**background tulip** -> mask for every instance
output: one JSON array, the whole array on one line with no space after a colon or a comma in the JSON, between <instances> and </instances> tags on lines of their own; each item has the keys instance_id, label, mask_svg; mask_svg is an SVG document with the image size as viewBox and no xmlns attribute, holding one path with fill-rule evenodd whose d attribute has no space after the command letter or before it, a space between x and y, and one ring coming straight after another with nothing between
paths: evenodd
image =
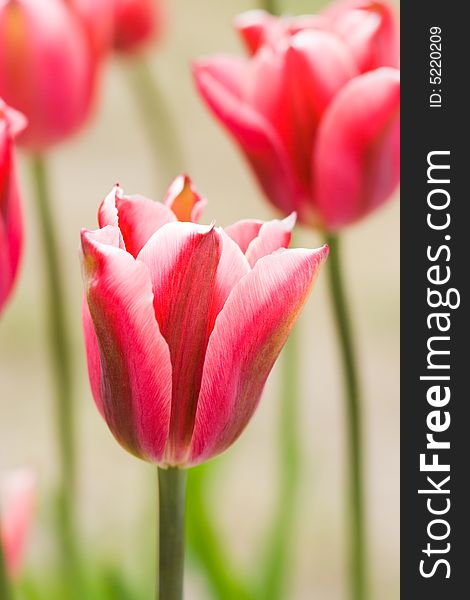
<instances>
[{"instance_id":1,"label":"background tulip","mask_svg":"<svg viewBox=\"0 0 470 600\"><path fill-rule=\"evenodd\" d=\"M13 107L23 112L28 119L28 127L18 141L32 151L40 151L68 137L79 129L89 115L93 103L97 81L98 64L90 42L90 38L81 21L64 0L0 0L0 96Z\"/></svg>"},{"instance_id":2,"label":"background tulip","mask_svg":"<svg viewBox=\"0 0 470 600\"><path fill-rule=\"evenodd\" d=\"M390 10L379 3L347 2L319 16L280 19L259 10L237 18L236 25L252 56L248 59L221 56L195 61L194 72L196 84L203 99L239 145L252 167L267 197L285 214L296 210L302 223L333 230L358 220L382 204L389 198L399 179L399 71L392 67L398 60L395 26Z\"/></svg>"},{"instance_id":3,"label":"background tulip","mask_svg":"<svg viewBox=\"0 0 470 600\"><path fill-rule=\"evenodd\" d=\"M150 42L158 38L161 33L164 19L163 8L161 0L113 0L114 8L114 45L115 49L121 52L132 52L140 50Z\"/></svg>"},{"instance_id":4,"label":"background tulip","mask_svg":"<svg viewBox=\"0 0 470 600\"><path fill-rule=\"evenodd\" d=\"M12 471L0 479L0 542L2 546L8 573L12 577L18 576L22 563L27 539L31 526L34 509L36 481L35 476L29 469Z\"/></svg>"},{"instance_id":5,"label":"background tulip","mask_svg":"<svg viewBox=\"0 0 470 600\"><path fill-rule=\"evenodd\" d=\"M22 115L10 108L0 99L0 314L13 287L17 273L21 253L23 237L23 230L21 210L18 187L17 186L15 160L13 148L13 137L23 129L26 122Z\"/></svg>"},{"instance_id":6,"label":"background tulip","mask_svg":"<svg viewBox=\"0 0 470 600\"><path fill-rule=\"evenodd\" d=\"M178 221L169 206L140 197L127 197L116 187L103 203L99 215L101 230L82 232L82 264L85 286L84 325L91 385L97 406L118 441L132 453L161 465L189 466L202 462L223 451L237 439L254 412L267 377L310 290L328 250L281 250L289 245L294 219L264 223L257 221L242 221L226 229ZM187 178L184 193L198 203ZM179 186L182 180L177 180L169 191Z\"/></svg>"}]
</instances>

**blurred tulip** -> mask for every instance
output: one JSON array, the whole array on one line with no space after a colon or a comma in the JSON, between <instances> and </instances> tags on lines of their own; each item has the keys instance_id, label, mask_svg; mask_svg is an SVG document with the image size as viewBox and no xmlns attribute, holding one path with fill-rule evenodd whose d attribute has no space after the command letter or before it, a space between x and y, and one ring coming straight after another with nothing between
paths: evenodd
<instances>
[{"instance_id":1,"label":"blurred tulip","mask_svg":"<svg viewBox=\"0 0 470 600\"><path fill-rule=\"evenodd\" d=\"M90 113L94 100L99 62L94 54L90 34L64 0L0 0L0 94L10 105L24 113L28 119L28 126L18 141L28 149L38 152L66 138L78 130Z\"/></svg>"},{"instance_id":2,"label":"blurred tulip","mask_svg":"<svg viewBox=\"0 0 470 600\"><path fill-rule=\"evenodd\" d=\"M164 19L163 8L161 0L113 0L114 6L114 46L117 51L128 53L140 50L152 41L156 39L160 36Z\"/></svg>"},{"instance_id":3,"label":"blurred tulip","mask_svg":"<svg viewBox=\"0 0 470 600\"><path fill-rule=\"evenodd\" d=\"M112 47L113 39L113 22L114 0L65 0L76 14L84 27L89 39L92 55L98 60L106 56Z\"/></svg>"},{"instance_id":4,"label":"blurred tulip","mask_svg":"<svg viewBox=\"0 0 470 600\"><path fill-rule=\"evenodd\" d=\"M0 541L2 545L7 569L10 576L15 578L19 574L22 564L27 539L31 526L35 502L36 479L34 473L26 469L11 472L0 480Z\"/></svg>"},{"instance_id":5,"label":"blurred tulip","mask_svg":"<svg viewBox=\"0 0 470 600\"><path fill-rule=\"evenodd\" d=\"M177 221L174 207L183 205L181 194L168 206L140 197L125 197L117 186L102 204L99 214L100 230L82 232L82 265L86 297L83 314L90 380L94 397L99 410L115 437L127 450L140 457L164 466L190 466L205 461L223 451L237 439L249 421L257 405L268 375L307 297L328 250L283 249L289 244L294 218L270 222L242 221L226 229ZM184 180L184 205L193 209L183 211L187 216L200 201L189 181L180 179L173 187L180 190Z\"/></svg>"},{"instance_id":6,"label":"blurred tulip","mask_svg":"<svg viewBox=\"0 0 470 600\"><path fill-rule=\"evenodd\" d=\"M22 249L23 231L21 208L16 178L15 158L13 148L13 138L25 127L26 121L22 115L9 107L0 98L0 313L11 291L15 281Z\"/></svg>"},{"instance_id":7,"label":"blurred tulip","mask_svg":"<svg viewBox=\"0 0 470 600\"><path fill-rule=\"evenodd\" d=\"M239 16L236 25L252 55L247 59L222 55L197 61L194 65L195 81L201 95L215 116L219 119L241 148L252 167L266 196L285 214L296 211L304 224L335 230L363 217L389 199L399 180L399 70L385 65L398 64L391 11L379 2L346 2L319 16L292 18L277 18L262 11L256 11Z\"/></svg>"}]
</instances>

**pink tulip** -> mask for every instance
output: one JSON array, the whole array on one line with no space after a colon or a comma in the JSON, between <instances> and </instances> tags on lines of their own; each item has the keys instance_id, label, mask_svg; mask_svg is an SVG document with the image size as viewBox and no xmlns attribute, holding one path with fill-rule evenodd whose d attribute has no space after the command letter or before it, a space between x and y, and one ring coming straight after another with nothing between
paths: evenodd
<instances>
[{"instance_id":1,"label":"pink tulip","mask_svg":"<svg viewBox=\"0 0 470 600\"><path fill-rule=\"evenodd\" d=\"M236 25L251 54L248 59L223 55L197 61L194 66L195 81L202 98L238 144L253 169L266 196L285 214L296 211L304 224L335 230L365 216L388 199L399 181L399 71L391 65L398 61L395 31L390 9L378 2L355 1L340 5L319 16L292 18L278 18L261 11L248 12L237 19Z\"/></svg>"},{"instance_id":2,"label":"pink tulip","mask_svg":"<svg viewBox=\"0 0 470 600\"><path fill-rule=\"evenodd\" d=\"M8 572L11 577L18 576L22 563L28 535L30 530L34 511L36 480L35 476L30 470L22 469L10 473L0 481L0 541L3 547Z\"/></svg>"},{"instance_id":3,"label":"pink tulip","mask_svg":"<svg viewBox=\"0 0 470 600\"><path fill-rule=\"evenodd\" d=\"M156 39L160 36L164 19L163 8L161 0L113 0L114 8L114 46L116 50L127 53L137 51L143 48L150 42Z\"/></svg>"},{"instance_id":4,"label":"pink tulip","mask_svg":"<svg viewBox=\"0 0 470 600\"><path fill-rule=\"evenodd\" d=\"M13 148L13 139L24 127L26 122L23 116L9 107L0 98L0 314L11 292L15 281L21 254L23 235L22 215L19 194L17 186L15 160Z\"/></svg>"},{"instance_id":5,"label":"pink tulip","mask_svg":"<svg viewBox=\"0 0 470 600\"><path fill-rule=\"evenodd\" d=\"M74 10L63 0L0 0L0 94L10 105L24 113L28 119L29 126L20 137L19 142L33 151L40 151L68 137L81 127L89 115L93 104L99 65L94 54L90 36Z\"/></svg>"},{"instance_id":6,"label":"pink tulip","mask_svg":"<svg viewBox=\"0 0 470 600\"><path fill-rule=\"evenodd\" d=\"M100 229L96 231L83 230L81 236L81 255L85 292L83 316L90 382L97 407L117 440L131 453L162 466L190 466L205 461L228 448L239 436L249 421L257 405L268 375L308 295L328 251L327 246L317 250L296 249L287 250L295 217L281 221L241 221L226 229L178 221L176 216L192 214L201 201L188 180L179 179L167 196L167 204L160 204L139 196L127 197L117 186L104 201L99 212Z\"/></svg>"}]
</instances>

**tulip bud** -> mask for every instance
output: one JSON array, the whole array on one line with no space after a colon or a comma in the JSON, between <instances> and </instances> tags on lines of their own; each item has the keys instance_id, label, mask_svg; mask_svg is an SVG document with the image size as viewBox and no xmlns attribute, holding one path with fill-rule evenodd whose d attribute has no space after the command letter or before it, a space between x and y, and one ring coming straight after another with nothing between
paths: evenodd
<instances>
[{"instance_id":1,"label":"tulip bud","mask_svg":"<svg viewBox=\"0 0 470 600\"><path fill-rule=\"evenodd\" d=\"M10 105L24 113L28 119L28 126L18 141L32 151L40 151L68 137L80 128L88 116L92 107L96 84L97 64L91 48L88 34L75 13L64 0L3 0L0 4L0 94Z\"/></svg>"},{"instance_id":2,"label":"tulip bud","mask_svg":"<svg viewBox=\"0 0 470 600\"><path fill-rule=\"evenodd\" d=\"M0 479L0 541L2 545L8 572L12 578L17 577L20 571L28 535L30 530L34 510L36 481L34 473L26 469L9 472L5 477Z\"/></svg>"},{"instance_id":3,"label":"tulip bud","mask_svg":"<svg viewBox=\"0 0 470 600\"><path fill-rule=\"evenodd\" d=\"M114 4L114 46L116 50L126 53L131 52L138 51L152 41L156 39L160 36L162 28L164 15L161 0L113 0Z\"/></svg>"},{"instance_id":4,"label":"tulip bud","mask_svg":"<svg viewBox=\"0 0 470 600\"><path fill-rule=\"evenodd\" d=\"M310 291L328 251L327 246L317 250L287 249L295 221L295 214L281 222L241 221L225 229L176 220L182 206L185 217L197 204L197 197L189 178L178 178L166 196L175 200L163 205L140 197L126 197L118 187L105 199L99 213L100 230L83 230L81 236L81 258L85 292L83 319L90 383L97 407L116 439L131 453L162 466L188 467L207 460L228 448L246 427L258 404L265 382Z\"/></svg>"},{"instance_id":5,"label":"tulip bud","mask_svg":"<svg viewBox=\"0 0 470 600\"><path fill-rule=\"evenodd\" d=\"M13 139L25 126L26 122L23 116L10 108L0 99L0 314L12 290L16 277L22 249L23 233L22 217L19 194L17 186L15 162L13 147Z\"/></svg>"},{"instance_id":6,"label":"tulip bud","mask_svg":"<svg viewBox=\"0 0 470 600\"><path fill-rule=\"evenodd\" d=\"M392 66L398 64L396 25L391 10L383 3L365 0L348 0L333 7L318 17L278 18L261 11L253 11L237 18L236 26L248 48L251 57L245 59L224 55L196 61L193 69L195 82L201 96L212 112L234 139L248 160L267 198L285 215L295 211L302 223L332 231L361 219L389 199L399 180L399 71Z\"/></svg>"}]
</instances>

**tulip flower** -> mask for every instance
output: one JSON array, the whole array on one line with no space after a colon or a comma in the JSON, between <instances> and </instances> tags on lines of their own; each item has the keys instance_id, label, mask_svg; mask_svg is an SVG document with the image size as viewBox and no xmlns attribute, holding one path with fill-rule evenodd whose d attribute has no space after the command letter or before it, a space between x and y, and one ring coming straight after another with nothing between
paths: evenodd
<instances>
[{"instance_id":1,"label":"tulip flower","mask_svg":"<svg viewBox=\"0 0 470 600\"><path fill-rule=\"evenodd\" d=\"M399 71L393 66L397 64L395 31L390 10L379 2L346 2L317 17L278 18L258 10L237 18L236 25L251 54L247 59L222 55L194 62L194 76L198 90L212 112L228 131L244 153L268 199L285 215L296 210L302 223L332 231L359 220L383 204L391 195L399 180Z\"/></svg>"},{"instance_id":2,"label":"tulip flower","mask_svg":"<svg viewBox=\"0 0 470 600\"><path fill-rule=\"evenodd\" d=\"M205 203L187 177L178 177L166 194L164 203L157 203L140 196L125 196L119 185L104 199L98 214L100 230L81 232L81 260L85 291L83 319L90 383L97 407L117 441L131 453L159 466L160 552L159 582L160 598L178 600L182 598L184 540L185 469L208 460L227 449L237 439L249 422L257 406L267 378L305 302L328 251L326 246L317 250L287 249L296 215L280 221L241 221L225 228L195 224Z\"/></svg>"},{"instance_id":3,"label":"tulip flower","mask_svg":"<svg viewBox=\"0 0 470 600\"><path fill-rule=\"evenodd\" d=\"M183 192L175 196L174 190L182 187L180 179L171 187L165 204L155 203L143 197L127 197L117 186L105 200L99 212L100 229L96 231L83 230L81 235L82 263L85 290L84 323L90 380L96 404L116 439L133 454L162 466L188 467L205 461L228 448L238 437L249 421L257 405L268 375L307 297L327 252L326 246L319 250L287 249L295 218L272 222L242 221L225 229L178 221L178 215L185 215L180 206L192 207L185 216L190 215L201 201L186 178Z\"/></svg>"},{"instance_id":4,"label":"tulip flower","mask_svg":"<svg viewBox=\"0 0 470 600\"><path fill-rule=\"evenodd\" d=\"M22 115L9 107L0 98L0 314L12 290L17 274L21 253L23 237L23 228L20 201L16 178L15 158L13 148L13 139L25 126L26 121Z\"/></svg>"},{"instance_id":5,"label":"tulip flower","mask_svg":"<svg viewBox=\"0 0 470 600\"><path fill-rule=\"evenodd\" d=\"M160 0L113 0L114 10L114 46L117 51L127 53L141 50L145 46L152 41L158 38L161 33L163 22L163 8Z\"/></svg>"},{"instance_id":6,"label":"tulip flower","mask_svg":"<svg viewBox=\"0 0 470 600\"><path fill-rule=\"evenodd\" d=\"M35 476L30 470L22 469L11 472L4 477L0 479L0 540L8 574L12 578L17 577L21 568L25 549L34 511L36 481Z\"/></svg>"},{"instance_id":7,"label":"tulip flower","mask_svg":"<svg viewBox=\"0 0 470 600\"><path fill-rule=\"evenodd\" d=\"M0 0L0 94L8 104L24 113L28 120L28 127L18 140L21 144L34 152L42 151L75 133L84 123L90 113L94 100L99 63L93 53L88 33L74 10L63 0Z\"/></svg>"}]
</instances>

